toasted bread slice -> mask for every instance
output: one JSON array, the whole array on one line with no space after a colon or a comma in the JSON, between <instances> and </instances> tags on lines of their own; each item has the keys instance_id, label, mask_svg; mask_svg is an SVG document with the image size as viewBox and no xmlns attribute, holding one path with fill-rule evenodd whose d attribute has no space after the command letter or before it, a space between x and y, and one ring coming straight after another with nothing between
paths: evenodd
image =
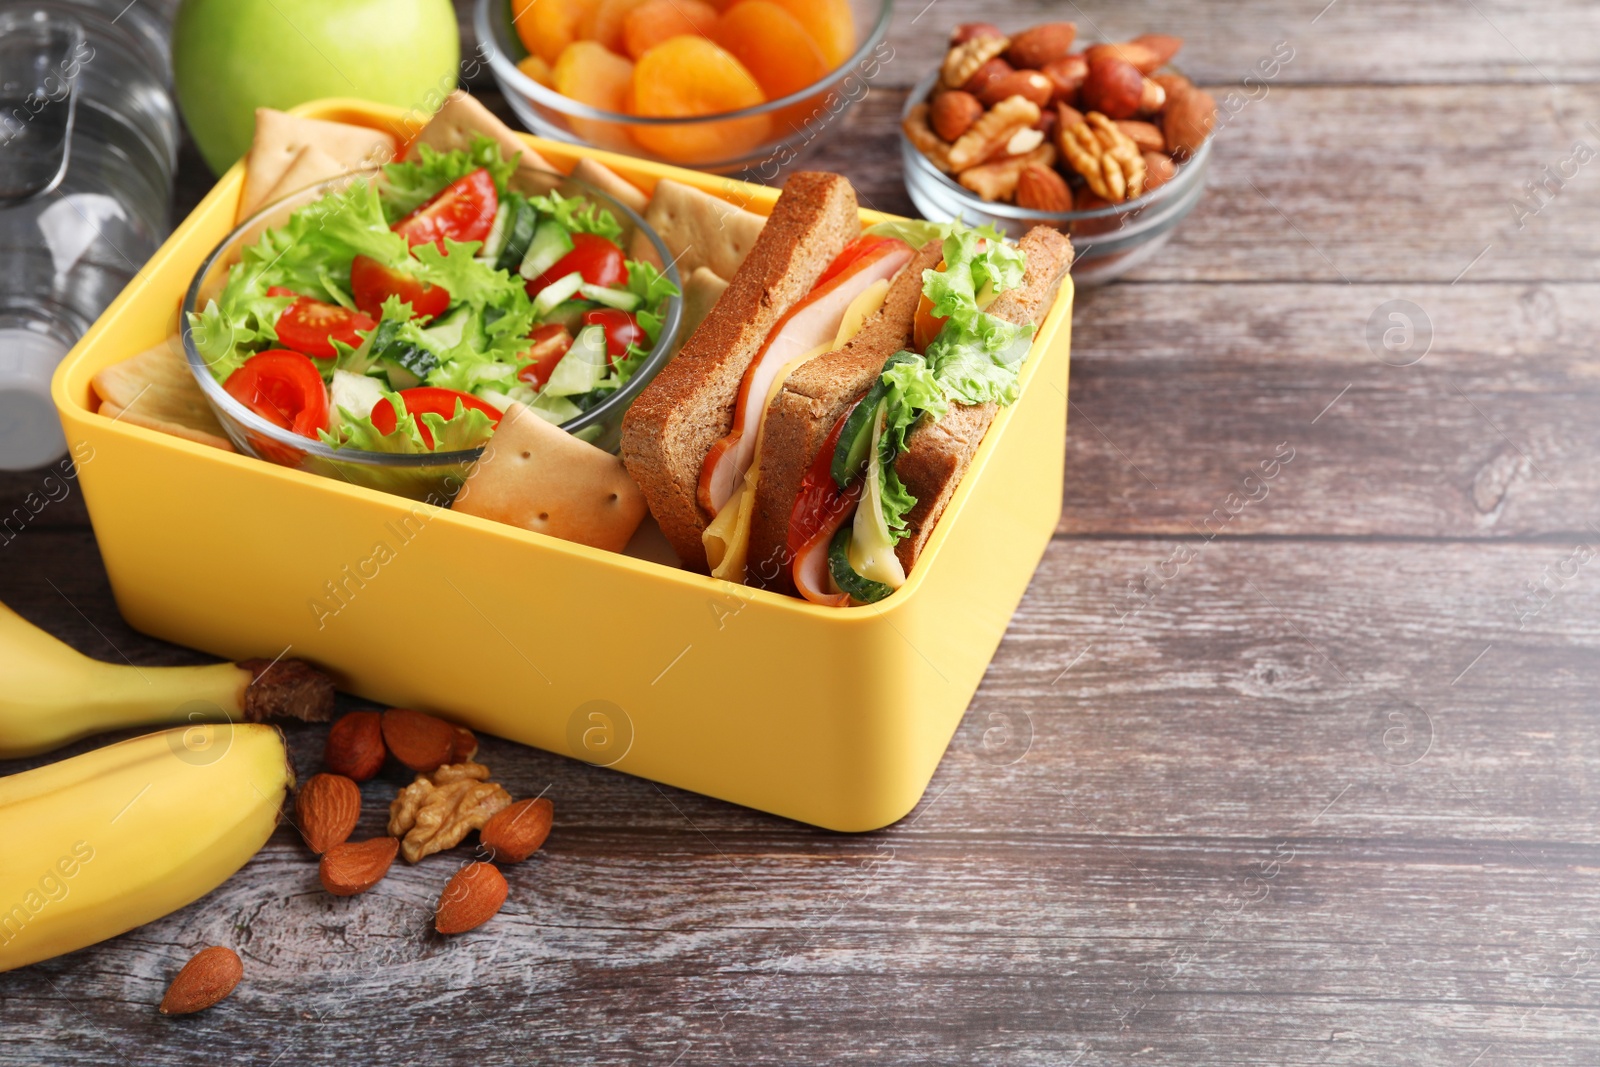
<instances>
[{"instance_id":1,"label":"toasted bread slice","mask_svg":"<svg viewBox=\"0 0 1600 1067\"><path fill-rule=\"evenodd\" d=\"M918 502L907 517L910 533L895 548L903 567L909 572L965 473L997 410L993 403L977 405L953 405L941 419L921 421L908 435L906 451L896 460L895 471ZM1074 257L1069 239L1053 228L1035 226L1018 242L1028 261L1022 284L1000 295L987 309L989 313L1008 322L1040 324L1050 307Z\"/></svg>"},{"instance_id":2,"label":"toasted bread slice","mask_svg":"<svg viewBox=\"0 0 1600 1067\"><path fill-rule=\"evenodd\" d=\"M926 244L892 280L883 305L843 348L807 362L787 378L765 415L760 473L752 515L746 582L787 593L794 591L787 547L788 530L801 482L835 424L880 374L887 358L911 344L916 310L922 292L924 271L937 268L942 257L942 242L935 240Z\"/></svg>"},{"instance_id":3,"label":"toasted bread slice","mask_svg":"<svg viewBox=\"0 0 1600 1067\"><path fill-rule=\"evenodd\" d=\"M729 432L741 379L777 321L811 290L825 268L861 230L854 190L843 176L817 172L797 172L789 178L762 232L716 305L680 351L634 401L622 424L621 455L630 473L641 488L663 533L686 566L704 572L708 567L701 535L711 517L703 513L696 499L701 467L712 445Z\"/></svg>"}]
</instances>

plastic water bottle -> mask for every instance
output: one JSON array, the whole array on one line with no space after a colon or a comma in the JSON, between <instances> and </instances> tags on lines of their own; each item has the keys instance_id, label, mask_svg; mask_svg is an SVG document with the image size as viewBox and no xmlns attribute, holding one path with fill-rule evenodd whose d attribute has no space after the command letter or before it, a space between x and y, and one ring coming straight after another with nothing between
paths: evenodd
<instances>
[{"instance_id":1,"label":"plastic water bottle","mask_svg":"<svg viewBox=\"0 0 1600 1067\"><path fill-rule=\"evenodd\" d=\"M23 470L47 464L65 453L66 445L49 393L50 378L64 355L99 314L136 275L167 234L179 128L170 93L169 58L161 15L144 0L26 0L0 5L0 469Z\"/></svg>"}]
</instances>

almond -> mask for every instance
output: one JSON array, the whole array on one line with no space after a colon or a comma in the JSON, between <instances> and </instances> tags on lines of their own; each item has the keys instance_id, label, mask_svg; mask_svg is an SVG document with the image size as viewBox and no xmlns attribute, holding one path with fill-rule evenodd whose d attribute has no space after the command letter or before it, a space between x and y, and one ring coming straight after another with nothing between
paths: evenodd
<instances>
[{"instance_id":1,"label":"almond","mask_svg":"<svg viewBox=\"0 0 1600 1067\"><path fill-rule=\"evenodd\" d=\"M1157 63L1157 68L1170 62L1183 45L1183 38L1175 36L1158 34L1142 34L1132 39L1130 43L1142 46L1154 55Z\"/></svg>"},{"instance_id":2,"label":"almond","mask_svg":"<svg viewBox=\"0 0 1600 1067\"><path fill-rule=\"evenodd\" d=\"M1072 21L1042 24L1021 32L1012 37L1010 47L1006 54L1007 60L1018 68L1039 69L1048 63L1068 54L1076 37L1076 26Z\"/></svg>"},{"instance_id":3,"label":"almond","mask_svg":"<svg viewBox=\"0 0 1600 1067\"><path fill-rule=\"evenodd\" d=\"M1142 152L1163 152L1165 148L1165 141L1161 130L1153 123L1135 120L1124 120L1116 122L1116 126L1131 139Z\"/></svg>"},{"instance_id":4,"label":"almond","mask_svg":"<svg viewBox=\"0 0 1600 1067\"><path fill-rule=\"evenodd\" d=\"M1004 37L1003 33L997 25L990 23L961 23L952 30L949 40L951 46L962 44L975 38L986 37Z\"/></svg>"},{"instance_id":5,"label":"almond","mask_svg":"<svg viewBox=\"0 0 1600 1067\"><path fill-rule=\"evenodd\" d=\"M386 875L398 852L400 841L394 837L384 836L360 842L348 842L335 845L322 855L319 870L319 878L324 889L334 896L350 896L362 893L372 888Z\"/></svg>"},{"instance_id":6,"label":"almond","mask_svg":"<svg viewBox=\"0 0 1600 1067\"><path fill-rule=\"evenodd\" d=\"M466 932L480 926L499 912L508 894L508 886L504 877L491 863L473 862L462 867L447 884L437 905L435 927L440 934L456 934Z\"/></svg>"},{"instance_id":7,"label":"almond","mask_svg":"<svg viewBox=\"0 0 1600 1067\"><path fill-rule=\"evenodd\" d=\"M940 93L933 98L929 113L930 124L939 137L948 142L954 142L972 126L983 113L984 107L977 97L963 90L951 90Z\"/></svg>"},{"instance_id":8,"label":"almond","mask_svg":"<svg viewBox=\"0 0 1600 1067\"><path fill-rule=\"evenodd\" d=\"M1019 176L1014 200L1018 206L1028 210L1050 213L1058 213L1072 210L1072 195L1064 179L1053 168L1035 164L1024 169Z\"/></svg>"},{"instance_id":9,"label":"almond","mask_svg":"<svg viewBox=\"0 0 1600 1067\"><path fill-rule=\"evenodd\" d=\"M361 799L359 787L350 778L336 774L322 773L313 776L300 789L296 798L296 809L300 831L313 851L320 854L347 840L359 820Z\"/></svg>"},{"instance_id":10,"label":"almond","mask_svg":"<svg viewBox=\"0 0 1600 1067\"><path fill-rule=\"evenodd\" d=\"M1080 91L1080 105L1084 111L1099 111L1112 120L1131 118L1139 111L1145 79L1135 66L1121 59L1112 58L1089 62L1088 73Z\"/></svg>"},{"instance_id":11,"label":"almond","mask_svg":"<svg viewBox=\"0 0 1600 1067\"><path fill-rule=\"evenodd\" d=\"M465 727L459 726L454 726L454 744L448 763L455 764L471 761L476 755L479 749L477 738L472 731Z\"/></svg>"},{"instance_id":12,"label":"almond","mask_svg":"<svg viewBox=\"0 0 1600 1067\"><path fill-rule=\"evenodd\" d=\"M1176 175L1176 167L1172 159L1162 152L1147 151L1142 154L1146 165L1146 175L1144 185L1145 192L1149 193L1170 181Z\"/></svg>"},{"instance_id":13,"label":"almond","mask_svg":"<svg viewBox=\"0 0 1600 1067\"><path fill-rule=\"evenodd\" d=\"M389 750L402 764L419 773L429 773L449 761L455 747L455 731L452 725L436 717L408 709L394 708L384 712L382 718L382 734Z\"/></svg>"},{"instance_id":14,"label":"almond","mask_svg":"<svg viewBox=\"0 0 1600 1067\"><path fill-rule=\"evenodd\" d=\"M1078 124L1085 121L1085 117L1082 112L1066 104L1058 104L1056 111L1057 115L1057 129L1069 129Z\"/></svg>"},{"instance_id":15,"label":"almond","mask_svg":"<svg viewBox=\"0 0 1600 1067\"><path fill-rule=\"evenodd\" d=\"M1162 114L1162 127L1167 148L1177 160L1183 160L1194 154L1210 134L1215 125L1216 105L1213 97L1203 90L1191 87L1171 96Z\"/></svg>"},{"instance_id":16,"label":"almond","mask_svg":"<svg viewBox=\"0 0 1600 1067\"><path fill-rule=\"evenodd\" d=\"M1069 104L1075 102L1088 71L1087 60L1081 55L1068 55L1044 65L1040 72L1052 81L1055 91L1053 99L1057 102Z\"/></svg>"},{"instance_id":17,"label":"almond","mask_svg":"<svg viewBox=\"0 0 1600 1067\"><path fill-rule=\"evenodd\" d=\"M998 57L994 57L982 64L959 88L975 95L981 94L991 81L1015 71L1010 64Z\"/></svg>"},{"instance_id":18,"label":"almond","mask_svg":"<svg viewBox=\"0 0 1600 1067\"><path fill-rule=\"evenodd\" d=\"M517 802L498 812L488 820L480 832L480 843L496 862L518 863L525 860L542 846L550 831L553 819L553 803L543 797Z\"/></svg>"},{"instance_id":19,"label":"almond","mask_svg":"<svg viewBox=\"0 0 1600 1067\"><path fill-rule=\"evenodd\" d=\"M166 1015L190 1014L210 1007L225 998L236 988L242 977L242 960L232 949L222 946L212 946L202 950L191 958L178 973L167 990L159 1006L160 1013Z\"/></svg>"},{"instance_id":20,"label":"almond","mask_svg":"<svg viewBox=\"0 0 1600 1067\"><path fill-rule=\"evenodd\" d=\"M1014 96L1020 96L1041 107L1049 103L1055 91L1053 83L1042 73L1032 70L1018 70L997 77L988 82L978 97L988 107Z\"/></svg>"},{"instance_id":21,"label":"almond","mask_svg":"<svg viewBox=\"0 0 1600 1067\"><path fill-rule=\"evenodd\" d=\"M1143 44L1135 42L1128 42L1117 44L1097 44L1087 49L1085 55L1090 65L1111 60L1118 60L1126 62L1133 66L1143 74L1150 74L1160 67L1163 62L1155 51Z\"/></svg>"},{"instance_id":22,"label":"almond","mask_svg":"<svg viewBox=\"0 0 1600 1067\"><path fill-rule=\"evenodd\" d=\"M344 715L331 728L324 748L324 763L330 772L343 775L357 782L369 780L379 772L387 755L383 740L380 714L372 711L357 711Z\"/></svg>"}]
</instances>

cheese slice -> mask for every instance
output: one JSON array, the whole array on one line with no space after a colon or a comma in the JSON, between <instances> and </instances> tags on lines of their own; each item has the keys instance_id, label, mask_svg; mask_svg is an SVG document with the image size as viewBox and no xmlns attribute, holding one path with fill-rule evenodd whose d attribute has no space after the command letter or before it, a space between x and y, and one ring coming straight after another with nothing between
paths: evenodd
<instances>
[{"instance_id":1,"label":"cheese slice","mask_svg":"<svg viewBox=\"0 0 1600 1067\"><path fill-rule=\"evenodd\" d=\"M800 367L811 360L841 348L859 332L867 319L881 308L889 292L890 280L881 279L858 295L844 311L837 334L831 343L818 346L785 364L776 376L763 403L761 422L757 430L755 458L741 483L704 531L702 539L713 576L741 584L745 581L749 538L759 476L767 410L789 377Z\"/></svg>"}]
</instances>

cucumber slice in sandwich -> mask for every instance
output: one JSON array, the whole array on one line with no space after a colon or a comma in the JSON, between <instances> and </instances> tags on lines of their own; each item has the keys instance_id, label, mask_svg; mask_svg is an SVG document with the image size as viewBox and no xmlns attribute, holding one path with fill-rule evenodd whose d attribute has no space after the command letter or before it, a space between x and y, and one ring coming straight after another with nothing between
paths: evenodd
<instances>
[{"instance_id":1,"label":"cucumber slice in sandwich","mask_svg":"<svg viewBox=\"0 0 1600 1067\"><path fill-rule=\"evenodd\" d=\"M881 371L863 398L852 411L839 437L831 469L835 483L843 490L865 471L873 428L879 420L887 389ZM914 353L903 350L890 356L883 366L883 372L898 364L912 361L918 358Z\"/></svg>"},{"instance_id":2,"label":"cucumber slice in sandwich","mask_svg":"<svg viewBox=\"0 0 1600 1067\"><path fill-rule=\"evenodd\" d=\"M852 524L846 523L835 534L830 544L828 559L830 573L835 584L854 601L865 604L878 602L894 592L889 585L868 579L858 574L850 563L849 552L853 537Z\"/></svg>"}]
</instances>

